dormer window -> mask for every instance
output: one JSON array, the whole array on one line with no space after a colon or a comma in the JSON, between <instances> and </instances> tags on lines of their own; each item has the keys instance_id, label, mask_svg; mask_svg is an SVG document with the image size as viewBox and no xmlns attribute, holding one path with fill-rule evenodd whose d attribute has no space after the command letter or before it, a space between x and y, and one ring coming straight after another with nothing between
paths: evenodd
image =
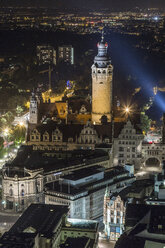
<instances>
[{"instance_id":1,"label":"dormer window","mask_svg":"<svg viewBox=\"0 0 165 248\"><path fill-rule=\"evenodd\" d=\"M49 139L49 135L46 131L43 135L43 141L48 141Z\"/></svg>"},{"instance_id":2,"label":"dormer window","mask_svg":"<svg viewBox=\"0 0 165 248\"><path fill-rule=\"evenodd\" d=\"M109 143L110 142L109 138L105 138L104 142L105 140L105 143Z\"/></svg>"},{"instance_id":3,"label":"dormer window","mask_svg":"<svg viewBox=\"0 0 165 248\"><path fill-rule=\"evenodd\" d=\"M84 104L83 106L82 104L80 111L80 113L86 113L87 111Z\"/></svg>"}]
</instances>

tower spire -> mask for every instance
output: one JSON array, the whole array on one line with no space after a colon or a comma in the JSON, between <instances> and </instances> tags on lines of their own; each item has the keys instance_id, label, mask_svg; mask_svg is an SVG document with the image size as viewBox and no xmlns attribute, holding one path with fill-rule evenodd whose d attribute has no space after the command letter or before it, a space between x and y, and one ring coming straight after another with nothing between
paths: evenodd
<instances>
[{"instance_id":1,"label":"tower spire","mask_svg":"<svg viewBox=\"0 0 165 248\"><path fill-rule=\"evenodd\" d=\"M102 31L101 42L104 42L104 28Z\"/></svg>"}]
</instances>

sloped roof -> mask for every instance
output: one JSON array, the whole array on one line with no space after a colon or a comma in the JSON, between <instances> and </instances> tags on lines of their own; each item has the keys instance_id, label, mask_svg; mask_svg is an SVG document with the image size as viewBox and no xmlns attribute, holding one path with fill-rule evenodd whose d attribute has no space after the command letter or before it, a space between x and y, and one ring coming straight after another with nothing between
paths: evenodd
<instances>
[{"instance_id":1,"label":"sloped roof","mask_svg":"<svg viewBox=\"0 0 165 248\"><path fill-rule=\"evenodd\" d=\"M68 107L72 109L72 113L73 112L75 113L76 111L79 112L82 106L83 105L84 105L87 111L87 112L91 112L91 103L88 101L84 99L79 99L81 100L75 99L77 100L71 99L69 99L68 102Z\"/></svg>"}]
</instances>

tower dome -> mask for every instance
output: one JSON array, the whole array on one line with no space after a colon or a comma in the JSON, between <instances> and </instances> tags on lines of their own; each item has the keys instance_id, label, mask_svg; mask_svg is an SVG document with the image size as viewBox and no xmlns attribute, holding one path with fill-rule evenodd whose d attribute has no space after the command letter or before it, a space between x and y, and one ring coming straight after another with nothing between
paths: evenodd
<instances>
[{"instance_id":1,"label":"tower dome","mask_svg":"<svg viewBox=\"0 0 165 248\"><path fill-rule=\"evenodd\" d=\"M104 42L104 37L102 33L102 37L101 42L100 41L97 45L98 49L98 53L96 57L94 58L94 62L97 67L101 67L99 68L106 67L104 66L110 64L110 59L107 53L108 47L108 43L106 42Z\"/></svg>"}]
</instances>

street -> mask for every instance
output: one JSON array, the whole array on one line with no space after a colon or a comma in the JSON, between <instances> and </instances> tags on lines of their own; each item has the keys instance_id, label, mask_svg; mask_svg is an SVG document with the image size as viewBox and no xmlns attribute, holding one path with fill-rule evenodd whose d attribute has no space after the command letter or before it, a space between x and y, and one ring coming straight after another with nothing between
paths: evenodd
<instances>
[{"instance_id":1,"label":"street","mask_svg":"<svg viewBox=\"0 0 165 248\"><path fill-rule=\"evenodd\" d=\"M139 170L135 175L138 181L139 180L149 178L150 178L151 175L153 175L157 174L161 172L162 168L157 166L149 166L151 167L147 166L149 167L144 167Z\"/></svg>"},{"instance_id":2,"label":"street","mask_svg":"<svg viewBox=\"0 0 165 248\"><path fill-rule=\"evenodd\" d=\"M103 239L99 239L98 248L114 248L115 244L115 242L111 241L111 242L107 240Z\"/></svg>"}]
</instances>

